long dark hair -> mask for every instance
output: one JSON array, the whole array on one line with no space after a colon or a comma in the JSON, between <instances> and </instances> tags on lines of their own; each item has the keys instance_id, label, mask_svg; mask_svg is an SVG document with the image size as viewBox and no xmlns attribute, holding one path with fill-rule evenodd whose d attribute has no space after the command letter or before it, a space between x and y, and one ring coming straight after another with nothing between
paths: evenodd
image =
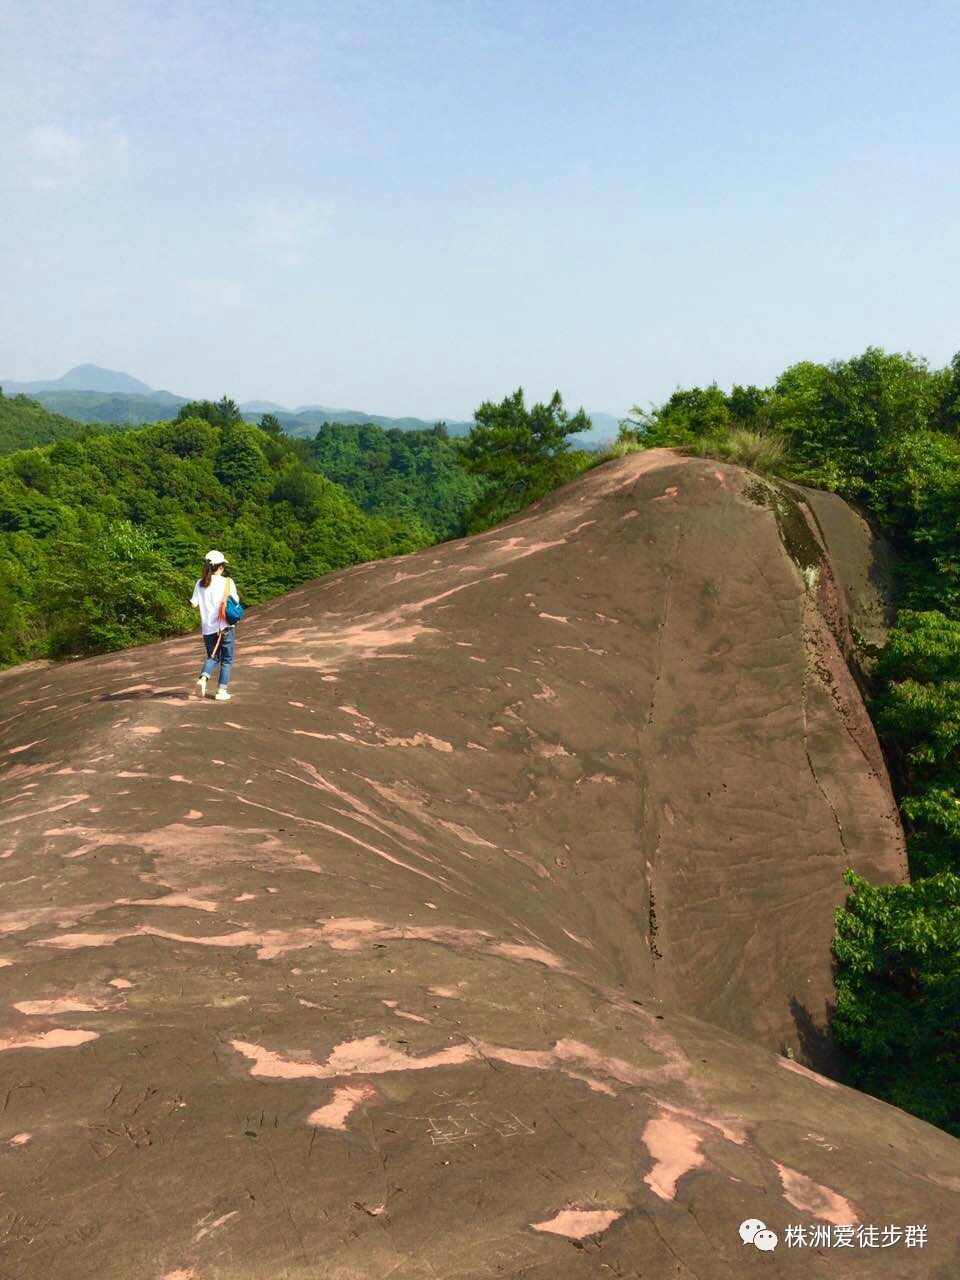
<instances>
[{"instance_id":1,"label":"long dark hair","mask_svg":"<svg viewBox=\"0 0 960 1280\"><path fill-rule=\"evenodd\" d=\"M206 588L209 586L216 569L218 568L225 573L226 569L225 562L215 567L210 561L205 560L202 575L200 581L201 588Z\"/></svg>"}]
</instances>

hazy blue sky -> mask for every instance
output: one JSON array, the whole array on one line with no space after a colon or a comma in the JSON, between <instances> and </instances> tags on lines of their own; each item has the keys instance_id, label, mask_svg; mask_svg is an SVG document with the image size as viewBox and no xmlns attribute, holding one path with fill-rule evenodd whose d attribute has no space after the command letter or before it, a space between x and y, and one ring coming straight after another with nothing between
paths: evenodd
<instances>
[{"instance_id":1,"label":"hazy blue sky","mask_svg":"<svg viewBox=\"0 0 960 1280\"><path fill-rule=\"evenodd\" d=\"M50 378L85 360L120 369L167 390L456 418L522 384L533 399L560 389L568 405L622 414L635 402L661 401L677 384L766 382L793 361L849 356L872 344L925 355L940 366L960 347L959 5L953 0L727 0L575 0L320 0L267 4L244 0L0 0L0 377Z\"/></svg>"}]
</instances>

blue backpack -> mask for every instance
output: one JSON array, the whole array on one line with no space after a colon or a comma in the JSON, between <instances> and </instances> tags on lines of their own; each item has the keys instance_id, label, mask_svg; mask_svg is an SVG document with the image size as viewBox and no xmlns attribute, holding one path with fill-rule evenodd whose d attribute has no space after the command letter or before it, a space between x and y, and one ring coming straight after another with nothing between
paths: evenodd
<instances>
[{"instance_id":1,"label":"blue backpack","mask_svg":"<svg viewBox=\"0 0 960 1280\"><path fill-rule=\"evenodd\" d=\"M244 607L237 601L234 601L230 596L230 587L235 591L236 589L232 579L228 580L228 586L225 596L225 601L223 615L228 624L233 625L243 618L245 611Z\"/></svg>"}]
</instances>

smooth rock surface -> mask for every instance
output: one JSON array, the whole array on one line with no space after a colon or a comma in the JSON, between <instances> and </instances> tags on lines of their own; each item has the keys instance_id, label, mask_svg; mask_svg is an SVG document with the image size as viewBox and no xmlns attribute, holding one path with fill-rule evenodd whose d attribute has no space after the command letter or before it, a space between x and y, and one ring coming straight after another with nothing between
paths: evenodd
<instances>
[{"instance_id":1,"label":"smooth rock surface","mask_svg":"<svg viewBox=\"0 0 960 1280\"><path fill-rule=\"evenodd\" d=\"M844 867L890 882L906 875L902 834L878 744L843 655L849 645L831 555L866 564L869 545L834 548L812 511L777 508L768 486L733 466L655 451L603 465L488 533L330 575L252 612L241 626L230 703L190 697L203 653L198 635L78 663L7 673L0 682L0 1270L2 1280L484 1280L488 1277L738 1280L743 1276L956 1276L960 1143L803 1065L829 1067L832 909L845 899ZM823 1245L823 1231L926 1227L924 1244ZM758 1218L780 1238L773 1252L740 1241L739 1225ZM820 1244L786 1245L787 1226L820 1233ZM835 530L870 542L865 528L835 519Z\"/></svg>"}]
</instances>

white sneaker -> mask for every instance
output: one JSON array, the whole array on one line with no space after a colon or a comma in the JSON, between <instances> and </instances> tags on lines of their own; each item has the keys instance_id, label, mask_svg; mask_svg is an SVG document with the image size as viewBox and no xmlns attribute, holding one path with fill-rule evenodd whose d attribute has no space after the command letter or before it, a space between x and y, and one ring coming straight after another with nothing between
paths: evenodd
<instances>
[{"instance_id":1,"label":"white sneaker","mask_svg":"<svg viewBox=\"0 0 960 1280\"><path fill-rule=\"evenodd\" d=\"M206 688L208 677L206 674L202 674L197 680L198 692L198 696L203 699L206 695Z\"/></svg>"},{"instance_id":2,"label":"white sneaker","mask_svg":"<svg viewBox=\"0 0 960 1280\"><path fill-rule=\"evenodd\" d=\"M232 695L227 690L222 688L218 688L214 700L221 701L225 701L230 699Z\"/></svg>"}]
</instances>

